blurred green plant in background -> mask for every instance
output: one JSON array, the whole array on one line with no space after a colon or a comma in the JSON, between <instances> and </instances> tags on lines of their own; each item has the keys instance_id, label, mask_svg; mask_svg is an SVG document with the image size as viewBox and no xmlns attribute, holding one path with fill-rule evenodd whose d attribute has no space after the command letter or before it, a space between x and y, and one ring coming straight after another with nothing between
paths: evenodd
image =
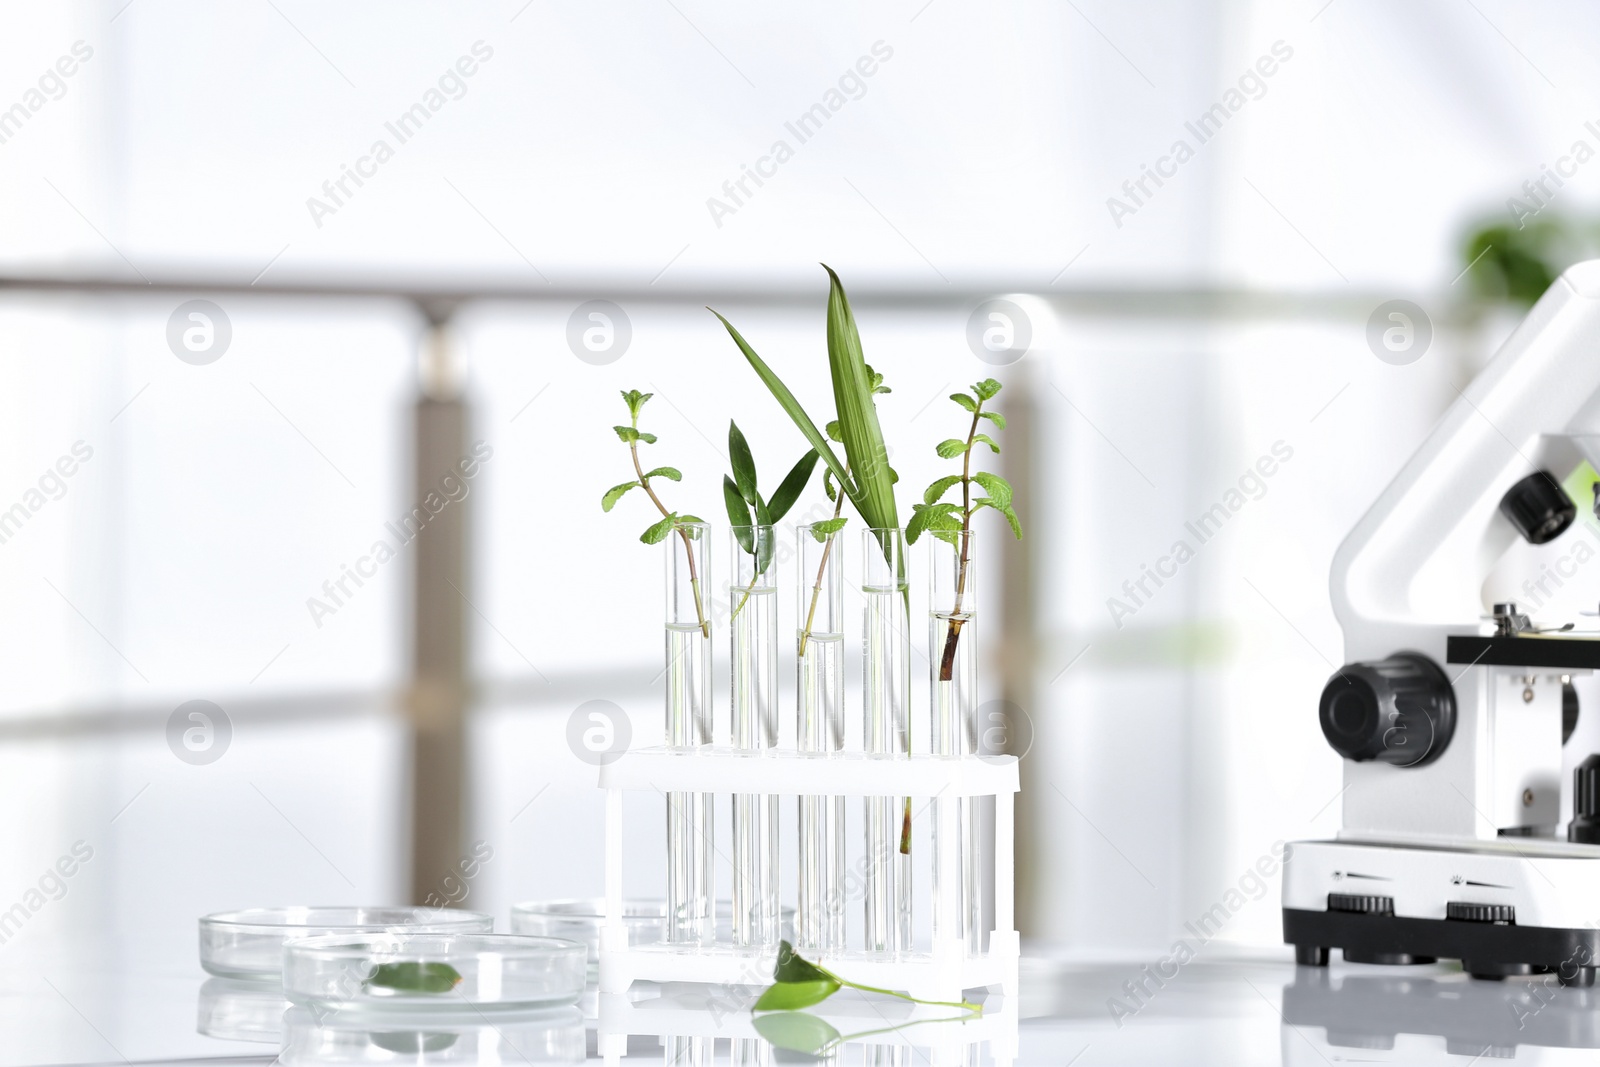
<instances>
[{"instance_id":1,"label":"blurred green plant in background","mask_svg":"<svg viewBox=\"0 0 1600 1067\"><path fill-rule=\"evenodd\" d=\"M1462 246L1461 257L1476 299L1489 303L1506 303L1525 308L1532 305L1570 264L1600 255L1600 226L1565 216L1525 220L1519 225L1503 222L1487 223L1472 231Z\"/></svg>"}]
</instances>

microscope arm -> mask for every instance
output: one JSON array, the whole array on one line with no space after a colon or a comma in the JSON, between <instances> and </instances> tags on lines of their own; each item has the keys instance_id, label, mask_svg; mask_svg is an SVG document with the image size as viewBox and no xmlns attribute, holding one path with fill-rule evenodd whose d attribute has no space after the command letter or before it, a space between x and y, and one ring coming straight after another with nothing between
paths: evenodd
<instances>
[{"instance_id":1,"label":"microscope arm","mask_svg":"<svg viewBox=\"0 0 1600 1067\"><path fill-rule=\"evenodd\" d=\"M1560 480L1592 449L1576 450L1566 435L1600 434L1600 260L1572 266L1543 296L1485 369L1448 409L1443 419L1342 543L1331 566L1330 591L1335 614L1346 636L1346 660L1386 655L1408 646L1437 654L1445 631L1475 625L1483 611L1478 583L1518 534L1495 510L1507 488L1536 469L1547 468Z\"/></svg>"}]
</instances>

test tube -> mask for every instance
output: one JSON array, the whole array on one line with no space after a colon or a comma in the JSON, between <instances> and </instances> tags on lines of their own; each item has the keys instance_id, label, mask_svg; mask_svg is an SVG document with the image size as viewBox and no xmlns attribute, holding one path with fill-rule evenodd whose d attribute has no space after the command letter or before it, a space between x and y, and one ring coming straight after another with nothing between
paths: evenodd
<instances>
[{"instance_id":1,"label":"test tube","mask_svg":"<svg viewBox=\"0 0 1600 1067\"><path fill-rule=\"evenodd\" d=\"M941 757L958 757L977 753L976 681L977 599L976 541L972 532L936 531L929 535L929 589L930 734L932 754ZM977 954L981 947L981 901L976 847L979 807L969 799L934 799L932 821L937 826L944 805L955 805L958 840L946 843L935 835L933 861L933 932L935 939L963 940L969 953ZM946 929L943 906L945 893L956 893L956 929ZM947 862L946 849L955 849L954 864ZM954 870L956 885L948 884L947 872Z\"/></svg>"},{"instance_id":2,"label":"test tube","mask_svg":"<svg viewBox=\"0 0 1600 1067\"><path fill-rule=\"evenodd\" d=\"M821 758L841 752L844 744L843 615L844 542L840 534L809 525L797 526L798 589L797 662L797 740L800 753ZM834 953L845 948L844 874L845 868L845 798L841 796L801 796L798 807L799 853L799 884L796 914L796 942L801 948Z\"/></svg>"},{"instance_id":3,"label":"test tube","mask_svg":"<svg viewBox=\"0 0 1600 1067\"><path fill-rule=\"evenodd\" d=\"M883 759L909 755L909 604L904 536L899 529L871 529L863 531L864 667L864 749L869 755ZM892 953L911 948L910 807L906 797L865 797L866 894L865 909L865 947L870 951Z\"/></svg>"},{"instance_id":4,"label":"test tube","mask_svg":"<svg viewBox=\"0 0 1600 1067\"><path fill-rule=\"evenodd\" d=\"M732 560L730 593L731 669L731 715L733 747L749 752L768 752L777 745L778 709L775 531L769 524L730 529ZM775 946L779 941L778 832L778 796L762 794L737 794L733 799L733 878L732 909L734 943L743 946Z\"/></svg>"},{"instance_id":5,"label":"test tube","mask_svg":"<svg viewBox=\"0 0 1600 1067\"><path fill-rule=\"evenodd\" d=\"M690 751L712 743L712 649L709 593L711 582L708 524L680 523L663 543L666 551L666 680L665 701L667 744L671 748ZM667 794L668 912L667 940L678 943L703 943L714 939L713 793L671 792Z\"/></svg>"}]
</instances>

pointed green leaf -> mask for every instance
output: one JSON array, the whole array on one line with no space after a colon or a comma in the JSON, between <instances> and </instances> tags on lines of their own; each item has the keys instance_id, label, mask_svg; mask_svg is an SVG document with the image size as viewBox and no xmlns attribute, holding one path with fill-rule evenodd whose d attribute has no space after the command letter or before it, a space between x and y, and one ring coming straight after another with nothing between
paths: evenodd
<instances>
[{"instance_id":1,"label":"pointed green leaf","mask_svg":"<svg viewBox=\"0 0 1600 1067\"><path fill-rule=\"evenodd\" d=\"M999 453L1000 449L997 443L986 434L979 433L973 436L973 440L974 444L979 443L987 444L991 449L993 453Z\"/></svg>"},{"instance_id":2,"label":"pointed green leaf","mask_svg":"<svg viewBox=\"0 0 1600 1067\"><path fill-rule=\"evenodd\" d=\"M773 976L776 982L797 982L833 979L833 975L800 956L794 949L793 945L786 940L780 940L780 944Z\"/></svg>"},{"instance_id":3,"label":"pointed green leaf","mask_svg":"<svg viewBox=\"0 0 1600 1067\"><path fill-rule=\"evenodd\" d=\"M643 543L652 545L660 543L670 534L678 518L675 512L665 517L658 522L652 525L641 535L640 539Z\"/></svg>"},{"instance_id":4,"label":"pointed green leaf","mask_svg":"<svg viewBox=\"0 0 1600 1067\"><path fill-rule=\"evenodd\" d=\"M950 394L949 399L957 403L969 412L975 412L979 404L970 396L964 393Z\"/></svg>"},{"instance_id":5,"label":"pointed green leaf","mask_svg":"<svg viewBox=\"0 0 1600 1067\"><path fill-rule=\"evenodd\" d=\"M839 421L836 419L828 422L825 427L825 432L832 441L843 444L843 439L841 434Z\"/></svg>"},{"instance_id":6,"label":"pointed green leaf","mask_svg":"<svg viewBox=\"0 0 1600 1067\"><path fill-rule=\"evenodd\" d=\"M631 418L636 422L640 412L645 403L651 398L654 394L642 393L637 390L627 390L621 394L629 409Z\"/></svg>"},{"instance_id":7,"label":"pointed green leaf","mask_svg":"<svg viewBox=\"0 0 1600 1067\"><path fill-rule=\"evenodd\" d=\"M699 524L704 524L705 520L697 516L689 514L684 514L680 516L675 514L675 518L679 524L686 524L690 523ZM692 536L699 537L699 531L691 531Z\"/></svg>"},{"instance_id":8,"label":"pointed green leaf","mask_svg":"<svg viewBox=\"0 0 1600 1067\"><path fill-rule=\"evenodd\" d=\"M645 474L645 479L660 477L675 482L681 481L682 477L681 472L675 468L664 466L653 469Z\"/></svg>"},{"instance_id":9,"label":"pointed green leaf","mask_svg":"<svg viewBox=\"0 0 1600 1067\"><path fill-rule=\"evenodd\" d=\"M953 486L962 481L961 475L952 475L938 479L932 483L924 493L924 504L933 504L939 501L949 490Z\"/></svg>"},{"instance_id":10,"label":"pointed green leaf","mask_svg":"<svg viewBox=\"0 0 1600 1067\"><path fill-rule=\"evenodd\" d=\"M872 395L871 379L864 360L858 331L842 284L832 269L823 265L831 280L827 316L827 335L830 369L843 444L854 483L840 479L847 493L854 488L851 500L870 528L891 529L899 526L892 483L888 471L888 456Z\"/></svg>"},{"instance_id":11,"label":"pointed green leaf","mask_svg":"<svg viewBox=\"0 0 1600 1067\"><path fill-rule=\"evenodd\" d=\"M636 441L640 438L640 432L634 427L618 425L613 427L619 438L625 443L632 443Z\"/></svg>"},{"instance_id":12,"label":"pointed green leaf","mask_svg":"<svg viewBox=\"0 0 1600 1067\"><path fill-rule=\"evenodd\" d=\"M988 419L992 421L997 429L1004 430L1006 427L1006 418L998 412L986 411L978 414L980 418Z\"/></svg>"},{"instance_id":13,"label":"pointed green leaf","mask_svg":"<svg viewBox=\"0 0 1600 1067\"><path fill-rule=\"evenodd\" d=\"M772 522L777 524L792 507L808 482L818 460L817 454L814 449L806 452L785 477L783 481L767 502L767 506Z\"/></svg>"},{"instance_id":14,"label":"pointed green leaf","mask_svg":"<svg viewBox=\"0 0 1600 1067\"><path fill-rule=\"evenodd\" d=\"M998 509L1003 510L1010 506L1013 494L1013 490L1011 486L1003 477L987 472L979 472L973 475L973 480L983 487Z\"/></svg>"},{"instance_id":15,"label":"pointed green leaf","mask_svg":"<svg viewBox=\"0 0 1600 1067\"><path fill-rule=\"evenodd\" d=\"M644 442L642 443L652 444L656 443L658 439L656 435L648 433L642 432L637 432L637 440Z\"/></svg>"},{"instance_id":16,"label":"pointed green leaf","mask_svg":"<svg viewBox=\"0 0 1600 1067\"><path fill-rule=\"evenodd\" d=\"M723 486L726 510L734 535L742 550L747 553L753 553L755 548L751 525L751 516L747 505L734 482L729 476L724 475Z\"/></svg>"},{"instance_id":17,"label":"pointed green leaf","mask_svg":"<svg viewBox=\"0 0 1600 1067\"><path fill-rule=\"evenodd\" d=\"M721 321L746 359L821 458L848 492L854 488L846 469L809 416L784 383L748 344L728 320L713 310L713 314Z\"/></svg>"},{"instance_id":18,"label":"pointed green leaf","mask_svg":"<svg viewBox=\"0 0 1600 1067\"><path fill-rule=\"evenodd\" d=\"M908 543L914 543L926 530L959 530L961 524L954 514L959 510L959 506L953 503L913 504L913 516L907 526L905 535Z\"/></svg>"},{"instance_id":19,"label":"pointed green leaf","mask_svg":"<svg viewBox=\"0 0 1600 1067\"><path fill-rule=\"evenodd\" d=\"M627 491L640 486L639 481L630 481L613 487L605 492L602 499L602 508L603 512L609 512Z\"/></svg>"},{"instance_id":20,"label":"pointed green leaf","mask_svg":"<svg viewBox=\"0 0 1600 1067\"><path fill-rule=\"evenodd\" d=\"M811 524L811 533L815 540L820 543L825 541L828 537L840 531L848 523L848 518L842 516Z\"/></svg>"},{"instance_id":21,"label":"pointed green leaf","mask_svg":"<svg viewBox=\"0 0 1600 1067\"><path fill-rule=\"evenodd\" d=\"M728 434L729 455L735 481L741 494L747 503L754 504L760 500L757 488L757 476L754 460L745 437L731 419Z\"/></svg>"},{"instance_id":22,"label":"pointed green leaf","mask_svg":"<svg viewBox=\"0 0 1600 1067\"><path fill-rule=\"evenodd\" d=\"M1001 383L991 377L971 386L981 401L987 401L999 393L1002 388Z\"/></svg>"},{"instance_id":23,"label":"pointed green leaf","mask_svg":"<svg viewBox=\"0 0 1600 1067\"><path fill-rule=\"evenodd\" d=\"M826 978L817 980L793 982L777 982L768 988L751 1008L752 1012L777 1011L790 1011L815 1005L833 994L841 987L837 980Z\"/></svg>"},{"instance_id":24,"label":"pointed green leaf","mask_svg":"<svg viewBox=\"0 0 1600 1067\"><path fill-rule=\"evenodd\" d=\"M1018 518L1013 508L1008 507L1001 509L1009 524L1016 539L1020 540L1023 536L1022 529Z\"/></svg>"},{"instance_id":25,"label":"pointed green leaf","mask_svg":"<svg viewBox=\"0 0 1600 1067\"><path fill-rule=\"evenodd\" d=\"M752 1020L753 1028L774 1048L800 1053L809 1056L821 1058L844 1039L838 1030L826 1021L808 1013L796 1011L781 1011L774 1014L761 1015Z\"/></svg>"},{"instance_id":26,"label":"pointed green leaf","mask_svg":"<svg viewBox=\"0 0 1600 1067\"><path fill-rule=\"evenodd\" d=\"M936 452L942 458L948 459L965 453L968 448L967 442L958 439L947 439L936 446Z\"/></svg>"}]
</instances>

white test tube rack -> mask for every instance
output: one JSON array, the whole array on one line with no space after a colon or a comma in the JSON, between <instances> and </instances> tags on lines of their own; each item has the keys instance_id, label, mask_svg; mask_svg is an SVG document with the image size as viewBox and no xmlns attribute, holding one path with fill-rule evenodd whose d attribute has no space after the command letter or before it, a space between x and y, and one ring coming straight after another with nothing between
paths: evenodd
<instances>
[{"instance_id":1,"label":"white test tube rack","mask_svg":"<svg viewBox=\"0 0 1600 1067\"><path fill-rule=\"evenodd\" d=\"M599 786L606 790L606 921L601 933L598 980L601 993L624 993L635 981L704 983L731 986L768 985L776 962L776 945L762 950L728 944L630 944L623 921L624 795L628 791L865 797L890 796L920 799L994 796L995 826L992 844L994 923L986 953L972 954L960 934L960 909L957 804L940 804L932 826L939 866L938 883L947 888L934 903L936 938L928 951L870 952L858 949L805 955L851 980L929 1000L958 1001L964 989L997 986L1008 1000L1017 996L1019 938L1014 926L1014 801L1020 785L1016 756L890 757L845 753L822 758L779 749L756 753L712 745L692 751L637 749L600 769ZM914 848L930 844L925 834Z\"/></svg>"}]
</instances>

